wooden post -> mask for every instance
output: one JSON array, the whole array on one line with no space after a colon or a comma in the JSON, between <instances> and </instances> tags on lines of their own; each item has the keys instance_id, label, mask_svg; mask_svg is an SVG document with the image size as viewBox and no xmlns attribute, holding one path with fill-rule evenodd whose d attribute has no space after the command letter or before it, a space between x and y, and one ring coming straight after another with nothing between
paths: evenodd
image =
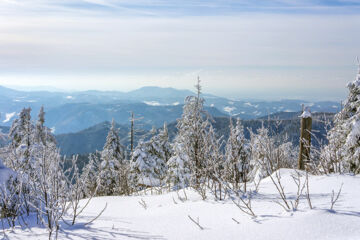
<instances>
[{"instance_id":1,"label":"wooden post","mask_svg":"<svg viewBox=\"0 0 360 240\"><path fill-rule=\"evenodd\" d=\"M312 119L310 111L307 109L305 109L300 117L301 117L300 147L298 162L298 169L300 170L304 170L305 168L305 163L310 161L310 156L311 137L312 123Z\"/></svg>"}]
</instances>

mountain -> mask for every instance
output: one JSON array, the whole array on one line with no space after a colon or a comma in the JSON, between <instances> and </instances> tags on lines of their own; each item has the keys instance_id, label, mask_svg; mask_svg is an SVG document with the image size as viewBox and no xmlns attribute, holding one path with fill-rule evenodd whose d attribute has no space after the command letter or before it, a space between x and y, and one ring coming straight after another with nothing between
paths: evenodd
<instances>
[{"instance_id":1,"label":"mountain","mask_svg":"<svg viewBox=\"0 0 360 240\"><path fill-rule=\"evenodd\" d=\"M111 121L112 117L117 123L124 125L128 125L130 121L130 115L133 111L136 119L138 119L137 124L142 125L142 128L149 129L153 126L160 127L166 122L172 122L181 117L183 105L167 106L153 106L142 103L128 103L106 104L76 103L78 104L67 104L54 108L53 108L46 112L46 125L54 129L56 134L75 132L79 131L105 121ZM206 107L205 109L214 117L223 116L228 116L215 108Z\"/></svg>"},{"instance_id":2,"label":"mountain","mask_svg":"<svg viewBox=\"0 0 360 240\"><path fill-rule=\"evenodd\" d=\"M153 126L160 127L165 121L169 123L174 121L181 116L182 110L182 105L186 96L195 94L188 90L180 90L172 88L148 87L144 87L130 92L108 91L57 92L41 91L19 91L0 86L0 125L10 126L13 121L22 108L29 107L33 108L32 117L36 118L39 110L42 105L45 107L46 115L46 125L54 129L56 134L76 132L105 121L110 121L113 117L119 124L127 124L129 120L130 112L133 111L137 118L142 118L141 123L147 129ZM214 116L226 116L231 115L245 120L261 118L278 112L282 112L291 114L300 111L302 104L311 107L312 112L338 112L340 108L340 104L336 102L311 102L299 100L259 101L248 101L229 99L209 94L203 94L207 110Z\"/></svg>"},{"instance_id":3,"label":"mountain","mask_svg":"<svg viewBox=\"0 0 360 240\"><path fill-rule=\"evenodd\" d=\"M56 140L59 148L62 155L66 155L69 156L75 154L85 154L94 152L97 150L102 150L106 140L106 137L111 126L111 122L104 122L91 127L76 133L73 133L56 135ZM130 139L129 134L130 130L129 126L122 125L120 124L116 124L122 145L126 146L130 146ZM147 137L148 131L136 129L134 140L137 143L141 137Z\"/></svg>"},{"instance_id":4,"label":"mountain","mask_svg":"<svg viewBox=\"0 0 360 240\"><path fill-rule=\"evenodd\" d=\"M74 133L56 135L58 146L61 150L61 153L68 156L74 154L85 154L101 150L104 144L110 126L110 122L104 122L81 131ZM287 137L288 141L291 141L295 146L298 145L300 134L300 118L295 117L279 120L281 118L271 119L273 118L267 119L241 120L245 130L245 137L249 139L250 137L250 131L257 132L255 131L263 125L270 128L273 133L278 135L283 138ZM314 135L312 143L316 147L320 145L320 141L326 142L325 120L331 121L333 117L333 114L314 113L313 116L313 133ZM214 122L212 123L218 137L223 136L223 140L227 140L229 133L229 117L214 117ZM129 143L129 125L116 124L119 129L119 135L123 145L128 147ZM170 122L168 126L170 140L173 140L177 133L176 122ZM139 139L148 137L150 133L144 129L140 130L137 126L137 133L135 137L135 146ZM233 119L235 125L235 119Z\"/></svg>"}]
</instances>

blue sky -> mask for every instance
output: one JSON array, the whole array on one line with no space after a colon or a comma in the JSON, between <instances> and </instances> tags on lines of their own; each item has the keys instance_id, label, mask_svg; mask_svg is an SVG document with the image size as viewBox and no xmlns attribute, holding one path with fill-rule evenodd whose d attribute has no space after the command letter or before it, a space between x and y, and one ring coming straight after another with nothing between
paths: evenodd
<instances>
[{"instance_id":1,"label":"blue sky","mask_svg":"<svg viewBox=\"0 0 360 240\"><path fill-rule=\"evenodd\" d=\"M154 85L179 88L192 88L198 74L202 78L205 91L224 96L240 98L258 98L269 99L278 98L341 99L346 96L346 83L354 79L357 69L355 57L360 54L360 0L317 1L281 0L277 1L225 0L191 1L135 0L129 1L113 0L3 0L0 3L0 85L29 87L40 86L49 86L69 90L80 90L91 89L127 91L146 85Z\"/></svg>"}]
</instances>

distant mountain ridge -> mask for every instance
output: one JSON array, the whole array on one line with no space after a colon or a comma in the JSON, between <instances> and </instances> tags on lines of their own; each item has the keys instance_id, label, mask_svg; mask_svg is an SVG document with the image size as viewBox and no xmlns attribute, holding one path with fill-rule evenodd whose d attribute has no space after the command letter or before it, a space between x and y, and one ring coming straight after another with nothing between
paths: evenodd
<instances>
[{"instance_id":1,"label":"distant mountain ridge","mask_svg":"<svg viewBox=\"0 0 360 240\"><path fill-rule=\"evenodd\" d=\"M149 86L128 92L110 91L94 91L70 92L26 91L18 91L0 86L0 125L9 126L23 107L32 107L32 117L36 118L39 110L42 105L45 107L46 115L46 125L54 130L56 134L63 133L76 132L105 121L110 121L113 117L119 124L127 124L131 110L135 113L137 118L142 118L142 124L147 128L154 126L159 127L165 122L172 122L181 116L183 103L185 98L190 95L194 95L193 91L170 88L153 87ZM231 115L245 119L255 119L279 112L298 112L303 104L310 106L313 112L338 112L340 108L340 103L328 101L316 102L311 102L299 100L259 101L252 101L232 100L205 93L204 95L206 109L215 117L227 116Z\"/></svg>"},{"instance_id":2,"label":"distant mountain ridge","mask_svg":"<svg viewBox=\"0 0 360 240\"><path fill-rule=\"evenodd\" d=\"M110 126L110 122L104 122L91 127L76 133L62 134L56 136L58 146L61 150L61 153L68 156L74 154L88 154L102 149L105 143L106 136ZM295 146L298 144L300 136L300 119L298 115L295 117L278 117L266 119L243 120L242 123L244 125L245 137L249 139L250 137L250 129L255 132L263 125L266 127L270 127L273 131L283 137L287 136L289 141L291 141ZM313 145L317 147L320 143L316 141L319 140L326 142L325 119L331 122L333 118L333 114L315 113L313 117L313 133L317 140L313 139ZM229 134L229 117L214 117L214 122L212 123L218 137L223 136L226 141ZM125 147L129 145L129 125L125 125L117 124L116 127L119 128L119 135L122 143ZM168 124L168 129L170 140L173 140L177 133L176 122L172 122ZM148 137L151 133L147 130L143 129L138 129L135 139L135 146L139 139ZM235 124L236 119L232 118Z\"/></svg>"},{"instance_id":3,"label":"distant mountain ridge","mask_svg":"<svg viewBox=\"0 0 360 240\"><path fill-rule=\"evenodd\" d=\"M70 156L74 154L85 154L92 153L103 148L107 134L111 126L110 122L106 121L74 133L59 134L55 135L57 143L62 155ZM250 138L250 134L249 129L255 131L263 125L266 127L270 127L273 131L281 136L287 136L289 140L295 145L297 145L300 137L299 134L300 120L299 113L276 113L266 118L249 120L243 120L244 129L246 138ZM320 141L326 142L326 133L325 128L326 126L325 121L332 121L334 114L330 113L313 113L313 133L316 138L312 141L313 146L318 146ZM229 133L229 117L214 117L214 122L212 123L218 136L223 136L225 141L228 137ZM124 146L129 146L129 140L130 124L118 124L117 122L116 126L119 130L119 134L121 142ZM144 129L143 126L136 125L135 144L142 138L147 138L151 135L149 129ZM170 140L173 140L177 132L176 121L172 122L169 122L168 127ZM4 133L8 134L9 127L0 127L0 130ZM6 144L8 139L0 139L0 146ZM236 119L232 118L235 124Z\"/></svg>"}]
</instances>

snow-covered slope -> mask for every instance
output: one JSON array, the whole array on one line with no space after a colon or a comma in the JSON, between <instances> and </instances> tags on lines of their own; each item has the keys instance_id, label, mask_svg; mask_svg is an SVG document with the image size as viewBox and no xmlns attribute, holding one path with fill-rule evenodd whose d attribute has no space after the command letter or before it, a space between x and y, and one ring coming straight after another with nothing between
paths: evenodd
<instances>
[{"instance_id":1,"label":"snow-covered slope","mask_svg":"<svg viewBox=\"0 0 360 240\"><path fill-rule=\"evenodd\" d=\"M255 195L252 203L256 218L251 218L240 211L230 200L222 201L216 201L211 197L204 202L196 192L189 189L186 190L188 200L182 201L178 197L184 197L184 191L167 193L162 195L151 195L149 190L146 195L125 197L101 197L95 198L74 227L64 225L58 239L204 239L208 240L231 239L277 239L360 239L360 176L340 175L331 175L329 176L310 176L310 190L313 210L309 209L306 199L302 199L297 211L286 212L283 208L274 202L279 196L269 177L265 179L260 183L259 191ZM30 230L17 228L12 232L8 231L9 239L48 239L45 229L34 227ZM282 169L281 173L285 191L290 199L296 195L297 188L291 177L293 170ZM330 202L332 190L338 191L343 183L343 188L339 199L334 207L334 211L330 211ZM84 223L89 221L101 211L107 203L107 208L101 216L91 224L84 226ZM188 216L199 222L204 229L202 230L190 220Z\"/></svg>"}]
</instances>

